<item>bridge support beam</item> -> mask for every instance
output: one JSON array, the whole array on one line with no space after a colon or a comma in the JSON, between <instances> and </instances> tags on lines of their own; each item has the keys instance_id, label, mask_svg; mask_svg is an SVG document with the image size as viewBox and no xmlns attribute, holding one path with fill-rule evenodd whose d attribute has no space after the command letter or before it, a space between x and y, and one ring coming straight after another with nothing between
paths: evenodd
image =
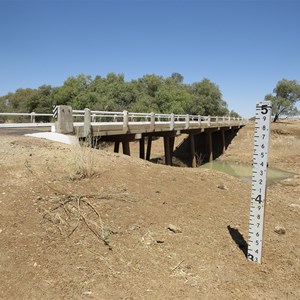
<instances>
[{"instance_id":1,"label":"bridge support beam","mask_svg":"<svg viewBox=\"0 0 300 300\"><path fill-rule=\"evenodd\" d=\"M122 144L123 150L123 154L126 155L130 156L130 145L129 141L123 141Z\"/></svg>"},{"instance_id":2,"label":"bridge support beam","mask_svg":"<svg viewBox=\"0 0 300 300\"><path fill-rule=\"evenodd\" d=\"M139 141L139 156L141 159L145 159L145 139L143 135Z\"/></svg>"},{"instance_id":3,"label":"bridge support beam","mask_svg":"<svg viewBox=\"0 0 300 300\"><path fill-rule=\"evenodd\" d=\"M221 129L221 136L222 142L221 140L222 144L222 154L224 154L226 149L226 145L225 134L225 130Z\"/></svg>"},{"instance_id":4,"label":"bridge support beam","mask_svg":"<svg viewBox=\"0 0 300 300\"><path fill-rule=\"evenodd\" d=\"M119 150L120 142L116 141L115 143L114 141L114 151L115 153L119 153Z\"/></svg>"},{"instance_id":5,"label":"bridge support beam","mask_svg":"<svg viewBox=\"0 0 300 300\"><path fill-rule=\"evenodd\" d=\"M207 131L206 133L206 137L207 141L206 143L207 147L208 159L209 162L213 161L213 152L212 137L212 133L211 131Z\"/></svg>"},{"instance_id":6,"label":"bridge support beam","mask_svg":"<svg viewBox=\"0 0 300 300\"><path fill-rule=\"evenodd\" d=\"M146 160L149 161L150 161L151 152L152 142L152 136L148 136L147 143L147 147Z\"/></svg>"},{"instance_id":7,"label":"bridge support beam","mask_svg":"<svg viewBox=\"0 0 300 300\"><path fill-rule=\"evenodd\" d=\"M190 145L191 161L191 167L194 168L197 166L196 160L195 147L195 141L194 134L190 134L189 137L190 141Z\"/></svg>"},{"instance_id":8,"label":"bridge support beam","mask_svg":"<svg viewBox=\"0 0 300 300\"><path fill-rule=\"evenodd\" d=\"M166 165L172 165L172 159L175 140L176 135L179 134L178 131L169 131L171 132L166 131L162 131L160 132L147 133L143 136L147 136L148 140L147 146L147 150L146 159L150 160L151 149L152 141L153 136L159 137L163 137L164 141L164 145L165 161Z\"/></svg>"},{"instance_id":9,"label":"bridge support beam","mask_svg":"<svg viewBox=\"0 0 300 300\"><path fill-rule=\"evenodd\" d=\"M172 161L171 148L171 143L170 138L169 136L165 136L164 139L164 144L165 160L165 164L168 165L172 165Z\"/></svg>"}]
</instances>

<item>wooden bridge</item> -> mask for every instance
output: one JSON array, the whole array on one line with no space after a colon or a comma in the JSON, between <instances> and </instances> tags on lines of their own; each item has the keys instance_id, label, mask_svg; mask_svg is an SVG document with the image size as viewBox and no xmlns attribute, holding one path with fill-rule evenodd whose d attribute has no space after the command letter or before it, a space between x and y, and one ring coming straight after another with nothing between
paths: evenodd
<instances>
[{"instance_id":1,"label":"wooden bridge","mask_svg":"<svg viewBox=\"0 0 300 300\"><path fill-rule=\"evenodd\" d=\"M57 106L57 121L55 123L35 123L35 117L43 116L43 114L29 113L32 123L27 123L27 126L51 126L53 131L64 134L71 134L76 135L79 139L88 141L92 145L103 142L114 142L114 152L118 152L122 143L123 154L130 155L130 142L139 141L139 154L140 158L150 160L151 156L152 139L162 136L164 143L165 163L172 166L172 158L174 154L180 154L180 149L174 150L175 137L186 133L188 137L180 148L189 153L190 165L194 168L197 164L196 158L202 157L203 161L211 161L219 155L223 153L240 128L248 122L248 119L226 117L191 115L162 114L146 113L134 113L125 111L121 112L93 111L87 108L84 110L74 110L69 106ZM0 127L13 127L13 124L0 124ZM15 124L16 127L21 127L21 124ZM44 115L49 117L49 113Z\"/></svg>"}]
</instances>

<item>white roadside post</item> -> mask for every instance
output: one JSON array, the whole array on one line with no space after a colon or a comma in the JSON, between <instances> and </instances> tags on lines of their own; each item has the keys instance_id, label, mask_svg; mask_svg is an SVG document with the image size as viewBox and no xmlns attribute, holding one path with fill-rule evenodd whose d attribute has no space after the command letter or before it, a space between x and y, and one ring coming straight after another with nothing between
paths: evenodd
<instances>
[{"instance_id":1,"label":"white roadside post","mask_svg":"<svg viewBox=\"0 0 300 300\"><path fill-rule=\"evenodd\" d=\"M266 201L267 175L268 162L271 115L272 106L270 101L264 101L257 103L256 108L254 139L253 167L252 174L252 183L251 202L250 209L249 228L248 251L247 256L250 261L261 263L262 259L263 234L264 226L264 220Z\"/></svg>"}]
</instances>

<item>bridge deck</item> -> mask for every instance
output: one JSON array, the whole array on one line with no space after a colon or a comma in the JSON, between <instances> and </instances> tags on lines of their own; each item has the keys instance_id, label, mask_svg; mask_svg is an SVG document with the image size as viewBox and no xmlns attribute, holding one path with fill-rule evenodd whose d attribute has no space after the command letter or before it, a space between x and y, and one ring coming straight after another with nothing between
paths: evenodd
<instances>
[{"instance_id":1,"label":"bridge deck","mask_svg":"<svg viewBox=\"0 0 300 300\"><path fill-rule=\"evenodd\" d=\"M125 127L123 122L91 122L91 134L96 137L99 136L120 135L125 134L141 134L159 132L164 132L177 131L180 135L180 131L199 130L203 131L208 128L215 129L238 127L238 128L246 124L240 121L211 122L204 121L200 123L200 125L198 121L191 121L187 124L186 122L182 121L178 121L171 125L170 122L156 122L153 124L150 122L129 122ZM83 122L74 122L74 126L77 137L85 137L86 134L84 124Z\"/></svg>"}]
</instances>

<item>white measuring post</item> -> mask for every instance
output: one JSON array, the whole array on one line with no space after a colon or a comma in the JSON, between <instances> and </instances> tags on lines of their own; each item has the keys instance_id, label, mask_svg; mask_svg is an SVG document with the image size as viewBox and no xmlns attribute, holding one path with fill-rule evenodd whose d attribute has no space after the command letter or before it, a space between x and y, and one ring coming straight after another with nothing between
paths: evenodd
<instances>
[{"instance_id":1,"label":"white measuring post","mask_svg":"<svg viewBox=\"0 0 300 300\"><path fill-rule=\"evenodd\" d=\"M262 257L263 236L264 224L264 218L266 202L267 173L268 163L269 141L270 132L271 114L272 107L270 101L264 101L257 103L256 108L254 139L253 167L252 174L252 189L251 196L250 215L249 228L248 251L247 256L250 261L261 263Z\"/></svg>"}]
</instances>

